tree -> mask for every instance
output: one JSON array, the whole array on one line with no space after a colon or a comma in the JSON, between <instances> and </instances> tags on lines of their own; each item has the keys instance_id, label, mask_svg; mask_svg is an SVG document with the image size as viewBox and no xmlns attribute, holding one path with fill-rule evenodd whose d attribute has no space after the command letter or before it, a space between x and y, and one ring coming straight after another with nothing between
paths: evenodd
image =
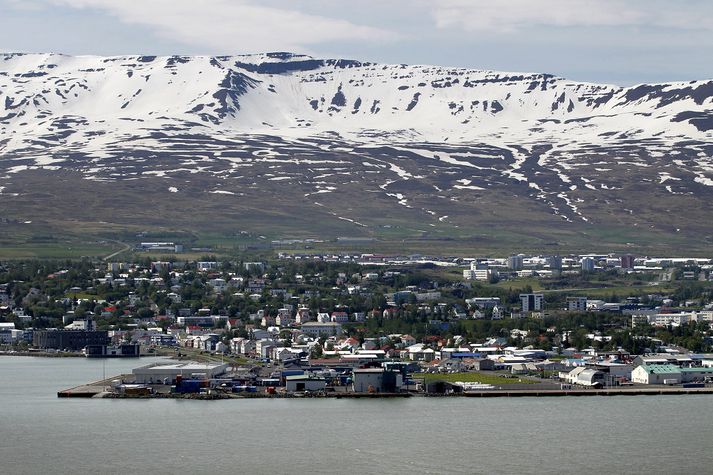
<instances>
[{"instance_id":1,"label":"tree","mask_svg":"<svg viewBox=\"0 0 713 475\"><path fill-rule=\"evenodd\" d=\"M321 345L322 344L317 344L313 346L312 347L310 353L310 358L315 359L321 358L323 355L323 349Z\"/></svg>"},{"instance_id":2,"label":"tree","mask_svg":"<svg viewBox=\"0 0 713 475\"><path fill-rule=\"evenodd\" d=\"M570 340L570 344L579 350L581 350L586 347L588 343L587 334L586 330L582 328L579 328L572 333Z\"/></svg>"}]
</instances>

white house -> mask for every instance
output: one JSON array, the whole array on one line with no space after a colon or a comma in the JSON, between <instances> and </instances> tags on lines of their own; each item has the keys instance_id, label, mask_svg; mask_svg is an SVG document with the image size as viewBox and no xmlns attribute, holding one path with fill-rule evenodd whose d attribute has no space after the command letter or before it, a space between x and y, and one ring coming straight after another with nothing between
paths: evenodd
<instances>
[{"instance_id":1,"label":"white house","mask_svg":"<svg viewBox=\"0 0 713 475\"><path fill-rule=\"evenodd\" d=\"M296 323L301 324L307 323L307 322L311 321L311 317L310 310L307 308L303 307L297 310L296 319Z\"/></svg>"},{"instance_id":2,"label":"white house","mask_svg":"<svg viewBox=\"0 0 713 475\"><path fill-rule=\"evenodd\" d=\"M274 360L283 361L298 359L303 355L303 351L301 349L284 347L280 347L278 348L274 348L272 353L272 357Z\"/></svg>"},{"instance_id":3,"label":"white house","mask_svg":"<svg viewBox=\"0 0 713 475\"><path fill-rule=\"evenodd\" d=\"M492 310L492 317L491 315L492 320L500 320L504 318L503 312L502 311L499 307L498 305L495 305Z\"/></svg>"},{"instance_id":4,"label":"white house","mask_svg":"<svg viewBox=\"0 0 713 475\"><path fill-rule=\"evenodd\" d=\"M348 313L343 311L336 311L331 313L331 320L332 322L341 323L347 323L349 320Z\"/></svg>"},{"instance_id":5,"label":"white house","mask_svg":"<svg viewBox=\"0 0 713 475\"><path fill-rule=\"evenodd\" d=\"M276 345L274 340L270 339L262 339L257 341L256 340L255 349L255 353L260 357L264 358L269 357L270 350Z\"/></svg>"}]
</instances>

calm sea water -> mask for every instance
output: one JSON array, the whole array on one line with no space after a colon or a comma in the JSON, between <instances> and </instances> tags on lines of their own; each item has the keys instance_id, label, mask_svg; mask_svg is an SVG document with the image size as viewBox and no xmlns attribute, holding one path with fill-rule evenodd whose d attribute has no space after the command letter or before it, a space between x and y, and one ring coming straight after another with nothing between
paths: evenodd
<instances>
[{"instance_id":1,"label":"calm sea water","mask_svg":"<svg viewBox=\"0 0 713 475\"><path fill-rule=\"evenodd\" d=\"M134 360L106 360L0 357L0 473L14 474L141 473L378 473L382 474L445 473L713 473L713 396L658 396L485 399L447 398L413 398L402 400L229 400L225 401L57 399L58 390L101 378L105 363L107 376L121 373L146 362Z\"/></svg>"}]
</instances>

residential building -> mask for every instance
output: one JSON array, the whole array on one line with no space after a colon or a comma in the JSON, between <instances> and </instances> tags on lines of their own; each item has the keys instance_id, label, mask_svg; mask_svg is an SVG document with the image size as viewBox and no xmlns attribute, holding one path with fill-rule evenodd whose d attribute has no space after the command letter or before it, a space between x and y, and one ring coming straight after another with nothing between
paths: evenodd
<instances>
[{"instance_id":1,"label":"residential building","mask_svg":"<svg viewBox=\"0 0 713 475\"><path fill-rule=\"evenodd\" d=\"M490 308L500 304L500 297L477 297L473 298L464 300L469 307Z\"/></svg>"},{"instance_id":2,"label":"residential building","mask_svg":"<svg viewBox=\"0 0 713 475\"><path fill-rule=\"evenodd\" d=\"M342 328L341 324L334 322L309 322L301 325L301 330L306 334L314 336L327 336L340 335L342 332Z\"/></svg>"},{"instance_id":3,"label":"residential building","mask_svg":"<svg viewBox=\"0 0 713 475\"><path fill-rule=\"evenodd\" d=\"M514 271L519 271L523 269L524 265L524 257L520 255L514 255L507 258L507 269Z\"/></svg>"},{"instance_id":4,"label":"residential building","mask_svg":"<svg viewBox=\"0 0 713 475\"><path fill-rule=\"evenodd\" d=\"M635 261L634 256L630 255L625 255L620 257L620 265L622 269L633 269L635 264Z\"/></svg>"},{"instance_id":5,"label":"residential building","mask_svg":"<svg viewBox=\"0 0 713 475\"><path fill-rule=\"evenodd\" d=\"M585 257L581 259L581 268L583 272L591 272L595 270L595 261L593 258L589 257Z\"/></svg>"},{"instance_id":6,"label":"residential building","mask_svg":"<svg viewBox=\"0 0 713 475\"><path fill-rule=\"evenodd\" d=\"M252 270L256 272L263 273L264 273L265 269L265 263L263 262L244 262L243 265L244 269L249 271Z\"/></svg>"},{"instance_id":7,"label":"residential building","mask_svg":"<svg viewBox=\"0 0 713 475\"><path fill-rule=\"evenodd\" d=\"M301 308L297 310L296 319L295 318L296 323L301 324L307 323L307 322L311 321L311 317L310 310L307 308Z\"/></svg>"},{"instance_id":8,"label":"residential building","mask_svg":"<svg viewBox=\"0 0 713 475\"><path fill-rule=\"evenodd\" d=\"M501 320L504 318L504 314L500 307L497 305L493 307L491 317L492 320Z\"/></svg>"},{"instance_id":9,"label":"residential building","mask_svg":"<svg viewBox=\"0 0 713 475\"><path fill-rule=\"evenodd\" d=\"M332 321L330 322L343 323L347 323L349 320L348 313L343 311L334 311L336 312L332 312L330 320Z\"/></svg>"},{"instance_id":10,"label":"residential building","mask_svg":"<svg viewBox=\"0 0 713 475\"><path fill-rule=\"evenodd\" d=\"M578 311L583 312L587 310L587 297L567 297L567 309L570 311Z\"/></svg>"},{"instance_id":11,"label":"residential building","mask_svg":"<svg viewBox=\"0 0 713 475\"><path fill-rule=\"evenodd\" d=\"M539 293L534 293L530 294L520 294L521 306L523 312L540 311L543 309L544 294Z\"/></svg>"}]
</instances>

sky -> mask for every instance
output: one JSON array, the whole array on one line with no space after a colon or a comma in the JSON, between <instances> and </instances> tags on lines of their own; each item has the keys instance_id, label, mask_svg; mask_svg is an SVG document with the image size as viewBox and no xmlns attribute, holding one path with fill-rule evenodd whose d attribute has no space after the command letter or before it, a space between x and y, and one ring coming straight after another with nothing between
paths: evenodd
<instances>
[{"instance_id":1,"label":"sky","mask_svg":"<svg viewBox=\"0 0 713 475\"><path fill-rule=\"evenodd\" d=\"M427 64L507 71L544 72L576 80L624 85L713 78L713 1L709 0L0 0L0 52L53 52L77 55L227 55L274 51L287 51L327 58L345 58L386 63Z\"/></svg>"}]
</instances>

